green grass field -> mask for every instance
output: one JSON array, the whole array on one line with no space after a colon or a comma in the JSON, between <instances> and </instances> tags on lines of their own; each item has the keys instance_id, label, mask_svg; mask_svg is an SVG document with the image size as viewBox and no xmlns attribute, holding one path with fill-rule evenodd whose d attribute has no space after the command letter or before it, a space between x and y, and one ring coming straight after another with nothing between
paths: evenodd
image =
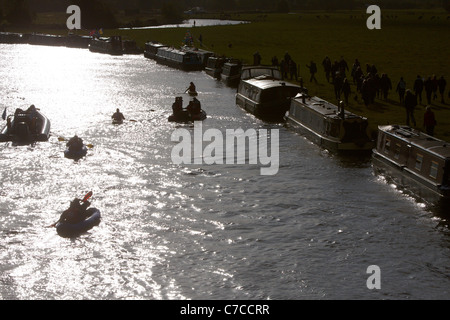
<instances>
[{"instance_id":1,"label":"green grass field","mask_svg":"<svg viewBox=\"0 0 450 320\"><path fill-rule=\"evenodd\" d=\"M135 30L105 30L105 35L119 34L135 40L142 47L147 40L152 40L175 46L180 46L187 30L196 38L203 37L203 48L225 56L240 59L247 63L252 63L253 53L257 51L262 55L262 64L270 64L272 56L277 56L280 62L286 50L298 64L299 73L310 93L337 104L332 84L327 83L321 63L325 56L329 56L333 62L343 56L351 69L355 57L359 60L365 73L365 63L376 65L379 73L387 73L392 81L393 88L387 102L377 99L374 104L365 107L358 93L358 101L354 100L356 88L352 85L352 97L349 102L349 110L367 117L374 131L379 124L404 124L406 120L404 107L400 105L395 88L401 76L405 79L408 87L412 89L413 83L417 76L427 77L434 74L439 77L443 74L448 83L445 92L446 104L441 104L440 98L431 103L437 119L436 136L450 142L450 99L448 95L450 87L450 14L443 11L406 10L402 11L386 11L382 9L381 30L368 30L365 23L369 16L364 10L343 12L304 12L292 14L229 14L226 19L251 21L251 23L238 25L183 28ZM309 83L309 70L305 67L312 59L318 66L317 83ZM422 130L422 123L425 103L416 107L415 115L418 129ZM220 14L216 16L211 15L206 18L221 18Z\"/></svg>"}]
</instances>

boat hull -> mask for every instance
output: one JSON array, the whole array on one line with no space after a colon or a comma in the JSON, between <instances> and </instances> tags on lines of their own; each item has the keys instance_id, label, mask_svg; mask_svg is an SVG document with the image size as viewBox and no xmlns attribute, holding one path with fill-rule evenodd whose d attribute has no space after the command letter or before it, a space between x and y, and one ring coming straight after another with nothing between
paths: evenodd
<instances>
[{"instance_id":1,"label":"boat hull","mask_svg":"<svg viewBox=\"0 0 450 320\"><path fill-rule=\"evenodd\" d=\"M11 121L11 128L17 127L15 131L14 131L6 126L4 128L0 134L0 141L2 142L11 141L21 143L29 143L37 141L43 142L44 141L48 141L50 134L51 124L47 117L40 112L36 110L34 114L36 116L38 125L36 125L36 129L34 133L33 133L28 124L20 120L15 120L15 119Z\"/></svg>"},{"instance_id":2,"label":"boat hull","mask_svg":"<svg viewBox=\"0 0 450 320\"><path fill-rule=\"evenodd\" d=\"M187 111L183 111L180 115L176 117L176 116L172 114L168 119L169 122L186 123L188 122L201 121L205 120L207 117L206 113L203 109L200 114L194 115L190 115Z\"/></svg>"},{"instance_id":3,"label":"boat hull","mask_svg":"<svg viewBox=\"0 0 450 320\"><path fill-rule=\"evenodd\" d=\"M74 224L66 223L61 223L61 222L56 225L56 228L58 235L64 238L73 238L77 237L86 232L90 230L94 227L99 225L101 220L101 214L99 210L95 208L91 208L87 210L88 212L88 217L83 221L79 223Z\"/></svg>"},{"instance_id":4,"label":"boat hull","mask_svg":"<svg viewBox=\"0 0 450 320\"><path fill-rule=\"evenodd\" d=\"M291 129L296 132L304 136L309 140L323 148L335 153L344 153L359 152L366 153L370 154L374 146L374 142L366 139L361 139L360 141L352 142L343 142L338 139L334 139L320 134L293 118L288 116L286 120Z\"/></svg>"},{"instance_id":5,"label":"boat hull","mask_svg":"<svg viewBox=\"0 0 450 320\"><path fill-rule=\"evenodd\" d=\"M372 167L375 175L380 175L393 182L399 189L412 196L430 204L443 204L448 205L450 202L450 188L441 187L429 182L425 179L407 168L401 165L395 163L384 156L376 150L373 150L372 159Z\"/></svg>"}]
</instances>

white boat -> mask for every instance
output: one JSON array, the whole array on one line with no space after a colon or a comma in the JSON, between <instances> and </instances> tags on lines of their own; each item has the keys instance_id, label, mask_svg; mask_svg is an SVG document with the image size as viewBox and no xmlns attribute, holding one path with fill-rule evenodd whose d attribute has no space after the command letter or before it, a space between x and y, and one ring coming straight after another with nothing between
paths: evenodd
<instances>
[{"instance_id":1,"label":"white boat","mask_svg":"<svg viewBox=\"0 0 450 320\"><path fill-rule=\"evenodd\" d=\"M254 67L246 67L242 69L241 79L238 88L236 96L236 104L253 115L264 120L275 121L281 121L290 105L290 100L304 89L300 86L281 80L281 75L278 69L272 67L256 66Z\"/></svg>"}]
</instances>

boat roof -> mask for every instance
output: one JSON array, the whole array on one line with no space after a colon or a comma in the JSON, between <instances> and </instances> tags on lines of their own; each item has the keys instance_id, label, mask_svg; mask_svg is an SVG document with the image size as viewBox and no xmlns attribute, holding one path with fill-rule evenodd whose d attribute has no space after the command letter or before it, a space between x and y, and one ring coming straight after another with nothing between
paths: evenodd
<instances>
[{"instance_id":1,"label":"boat roof","mask_svg":"<svg viewBox=\"0 0 450 320\"><path fill-rule=\"evenodd\" d=\"M246 66L242 68L241 79L244 80L250 79L265 75L268 76L272 77L273 79L282 80L282 76L280 71L277 67L271 66L258 65L256 66Z\"/></svg>"},{"instance_id":2,"label":"boat roof","mask_svg":"<svg viewBox=\"0 0 450 320\"><path fill-rule=\"evenodd\" d=\"M188 52L184 51L171 47L161 47L157 50L159 51L160 50L162 51L175 53L179 55L185 55L189 53L192 54L192 52Z\"/></svg>"},{"instance_id":3,"label":"boat roof","mask_svg":"<svg viewBox=\"0 0 450 320\"><path fill-rule=\"evenodd\" d=\"M259 77L248 79L243 81L249 84L262 90L266 90L271 88L280 87L288 87L301 89L302 88L298 85L293 84L288 82L278 80L273 78L269 76L259 76Z\"/></svg>"},{"instance_id":4,"label":"boat roof","mask_svg":"<svg viewBox=\"0 0 450 320\"><path fill-rule=\"evenodd\" d=\"M385 125L383 126L379 126L379 130L380 130L389 134L397 137L421 149L423 149L442 157L450 159L450 144L443 140L438 139L418 130L412 128L408 126L396 125Z\"/></svg>"},{"instance_id":5,"label":"boat roof","mask_svg":"<svg viewBox=\"0 0 450 320\"><path fill-rule=\"evenodd\" d=\"M315 111L328 117L333 117L340 118L339 113L339 108L338 106L320 98L316 96L312 97L306 95L305 105L302 101L302 96L305 95L301 93L294 97L293 99L302 104ZM363 117L349 111L344 109L346 119L354 119L358 118L367 119Z\"/></svg>"}]
</instances>

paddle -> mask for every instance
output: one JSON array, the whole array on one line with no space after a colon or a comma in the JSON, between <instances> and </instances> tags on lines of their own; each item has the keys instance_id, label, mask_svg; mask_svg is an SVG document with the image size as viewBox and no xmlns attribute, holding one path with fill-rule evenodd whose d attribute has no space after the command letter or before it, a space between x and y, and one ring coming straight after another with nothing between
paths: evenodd
<instances>
[{"instance_id":1,"label":"paddle","mask_svg":"<svg viewBox=\"0 0 450 320\"><path fill-rule=\"evenodd\" d=\"M66 142L70 141L69 140L61 136L59 138L58 136L58 141L63 142L65 141ZM87 147L91 149L95 147L94 146L93 144L86 144Z\"/></svg>"},{"instance_id":2,"label":"paddle","mask_svg":"<svg viewBox=\"0 0 450 320\"><path fill-rule=\"evenodd\" d=\"M83 203L87 201L93 194L93 192L91 191L87 193L82 200ZM49 226L45 227L48 228L56 227L56 226L60 220L58 220L58 221Z\"/></svg>"}]
</instances>

